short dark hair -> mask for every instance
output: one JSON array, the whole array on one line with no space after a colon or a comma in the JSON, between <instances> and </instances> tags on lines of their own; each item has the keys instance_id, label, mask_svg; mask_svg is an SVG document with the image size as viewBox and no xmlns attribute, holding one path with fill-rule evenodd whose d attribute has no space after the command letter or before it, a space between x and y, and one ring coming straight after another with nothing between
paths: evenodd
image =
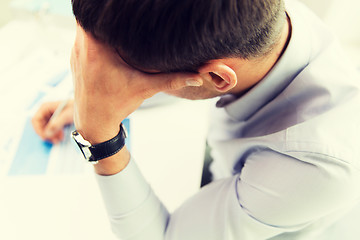
<instances>
[{"instance_id":1,"label":"short dark hair","mask_svg":"<svg viewBox=\"0 0 360 240\"><path fill-rule=\"evenodd\" d=\"M97 39L119 51L123 58L132 65L144 69L154 69L165 72L194 71L209 60L230 57L236 57L248 59L264 56L268 53L279 38L285 19L284 4L282 0L72 0L73 12L77 21L86 31L91 33Z\"/></svg>"}]
</instances>

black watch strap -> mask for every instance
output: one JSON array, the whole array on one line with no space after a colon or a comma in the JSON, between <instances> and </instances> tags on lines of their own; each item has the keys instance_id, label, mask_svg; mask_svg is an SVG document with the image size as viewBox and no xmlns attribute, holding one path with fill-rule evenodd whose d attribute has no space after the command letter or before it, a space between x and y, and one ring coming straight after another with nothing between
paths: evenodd
<instances>
[{"instance_id":1,"label":"black watch strap","mask_svg":"<svg viewBox=\"0 0 360 240\"><path fill-rule=\"evenodd\" d=\"M125 127L121 123L119 133L113 138L105 142L93 145L88 141L83 138L80 133L76 130L72 132L72 137L75 141L79 147L83 155L87 161L96 164L100 160L111 156L117 153L124 147L127 134Z\"/></svg>"},{"instance_id":2,"label":"black watch strap","mask_svg":"<svg viewBox=\"0 0 360 240\"><path fill-rule=\"evenodd\" d=\"M100 143L92 146L89 149L92 155L92 157L90 157L89 161L98 161L105 158L109 157L117 153L125 146L126 131L121 123L120 127L120 130L117 136L105 142Z\"/></svg>"}]
</instances>

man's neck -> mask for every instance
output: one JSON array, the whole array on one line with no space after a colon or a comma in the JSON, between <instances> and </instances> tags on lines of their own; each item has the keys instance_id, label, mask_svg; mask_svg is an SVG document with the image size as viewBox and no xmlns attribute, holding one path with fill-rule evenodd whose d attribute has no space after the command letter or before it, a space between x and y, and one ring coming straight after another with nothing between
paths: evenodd
<instances>
[{"instance_id":1,"label":"man's neck","mask_svg":"<svg viewBox=\"0 0 360 240\"><path fill-rule=\"evenodd\" d=\"M289 42L291 35L291 24L290 19L286 16L287 20L284 25L281 36L278 42L273 49L267 56L260 59L248 60L239 59L232 61L230 60L229 64L235 69L237 75L238 83L236 87L230 93L237 95L241 95L249 89L254 86L264 78L271 70L276 64L283 54Z\"/></svg>"}]
</instances>

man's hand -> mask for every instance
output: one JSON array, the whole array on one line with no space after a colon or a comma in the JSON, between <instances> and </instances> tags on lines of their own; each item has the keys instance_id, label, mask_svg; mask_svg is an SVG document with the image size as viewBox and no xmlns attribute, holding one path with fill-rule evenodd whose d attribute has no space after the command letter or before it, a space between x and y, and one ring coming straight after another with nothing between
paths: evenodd
<instances>
[{"instance_id":1,"label":"man's hand","mask_svg":"<svg viewBox=\"0 0 360 240\"><path fill-rule=\"evenodd\" d=\"M34 129L39 136L45 141L51 142L55 144L63 140L64 136L63 130L64 126L68 125L73 123L73 101L69 101L65 107L59 115L55 118L51 118L58 106L60 105L61 101L55 102L48 102L41 105L41 106L32 118L32 122Z\"/></svg>"},{"instance_id":2,"label":"man's hand","mask_svg":"<svg viewBox=\"0 0 360 240\"><path fill-rule=\"evenodd\" d=\"M76 39L72 52L71 63L75 89L75 124L78 131L89 141L94 144L106 141L116 136L119 131L119 123L139 107L144 100L161 91L176 90L189 86L189 82L202 84L202 80L200 76L196 74L147 74L134 69L126 64L116 53L116 51L93 38L90 33L86 33L78 24Z\"/></svg>"},{"instance_id":3,"label":"man's hand","mask_svg":"<svg viewBox=\"0 0 360 240\"><path fill-rule=\"evenodd\" d=\"M86 140L93 144L97 144L109 140L118 134L120 124L125 118L139 107L145 99L149 98L161 91L171 91L190 86L198 86L203 84L202 78L197 74L187 74L183 73L169 74L147 74L134 69L126 64L116 53L116 51L93 38L90 33L86 33L78 24L75 43L72 51L71 62L73 77L75 94L74 111L74 119L76 128ZM114 155L100 161L95 167L95 171L101 175L112 175L124 169L129 161L130 156L125 146L121 151Z\"/></svg>"}]
</instances>

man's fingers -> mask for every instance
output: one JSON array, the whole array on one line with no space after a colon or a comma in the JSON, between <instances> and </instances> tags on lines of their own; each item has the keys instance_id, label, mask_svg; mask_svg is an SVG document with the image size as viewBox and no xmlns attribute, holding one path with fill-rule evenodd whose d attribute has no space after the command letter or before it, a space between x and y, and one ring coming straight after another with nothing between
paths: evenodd
<instances>
[{"instance_id":1,"label":"man's fingers","mask_svg":"<svg viewBox=\"0 0 360 240\"><path fill-rule=\"evenodd\" d=\"M64 132L65 131L61 130L51 138L47 140L51 142L54 144L57 144L63 140L64 138Z\"/></svg>"},{"instance_id":2,"label":"man's fingers","mask_svg":"<svg viewBox=\"0 0 360 240\"><path fill-rule=\"evenodd\" d=\"M73 121L73 114L72 109L65 108L62 113L58 115L55 119L51 119L48 123L44 131L44 135L46 139L50 139L54 136L55 136L60 132L62 132L62 129L67 125L71 124Z\"/></svg>"},{"instance_id":3,"label":"man's fingers","mask_svg":"<svg viewBox=\"0 0 360 240\"><path fill-rule=\"evenodd\" d=\"M60 142L64 139L64 132L65 131L61 130L59 131L50 137L46 138L44 138L44 141L51 142L52 144L56 144Z\"/></svg>"},{"instance_id":4,"label":"man's fingers","mask_svg":"<svg viewBox=\"0 0 360 240\"><path fill-rule=\"evenodd\" d=\"M50 119L59 105L60 102L48 102L43 104L36 113L32 119L32 122L35 132L44 140L50 141L54 143L59 142L63 137L62 130L64 126L73 123L73 106L70 102L57 117L53 119Z\"/></svg>"},{"instance_id":5,"label":"man's fingers","mask_svg":"<svg viewBox=\"0 0 360 240\"><path fill-rule=\"evenodd\" d=\"M49 120L50 119L58 104L57 102L49 102L41 105L37 112L35 114L32 119L32 124L35 131L38 135L44 139L44 132Z\"/></svg>"},{"instance_id":6,"label":"man's fingers","mask_svg":"<svg viewBox=\"0 0 360 240\"><path fill-rule=\"evenodd\" d=\"M153 87L159 92L164 91L172 91L181 89L187 87L199 87L203 85L203 81L199 74L195 74L180 73L176 74L164 74L161 77L162 73L158 76L154 76L154 78L159 78L156 80L151 79L149 82L150 83L154 86L155 81L157 86Z\"/></svg>"},{"instance_id":7,"label":"man's fingers","mask_svg":"<svg viewBox=\"0 0 360 240\"><path fill-rule=\"evenodd\" d=\"M185 82L186 86L189 87L198 87L202 86L203 83L201 79L187 79Z\"/></svg>"},{"instance_id":8,"label":"man's fingers","mask_svg":"<svg viewBox=\"0 0 360 240\"><path fill-rule=\"evenodd\" d=\"M47 122L42 119L36 116L37 117L32 118L32 124L35 131L39 136L43 138L44 134L44 130L46 123Z\"/></svg>"}]
</instances>

